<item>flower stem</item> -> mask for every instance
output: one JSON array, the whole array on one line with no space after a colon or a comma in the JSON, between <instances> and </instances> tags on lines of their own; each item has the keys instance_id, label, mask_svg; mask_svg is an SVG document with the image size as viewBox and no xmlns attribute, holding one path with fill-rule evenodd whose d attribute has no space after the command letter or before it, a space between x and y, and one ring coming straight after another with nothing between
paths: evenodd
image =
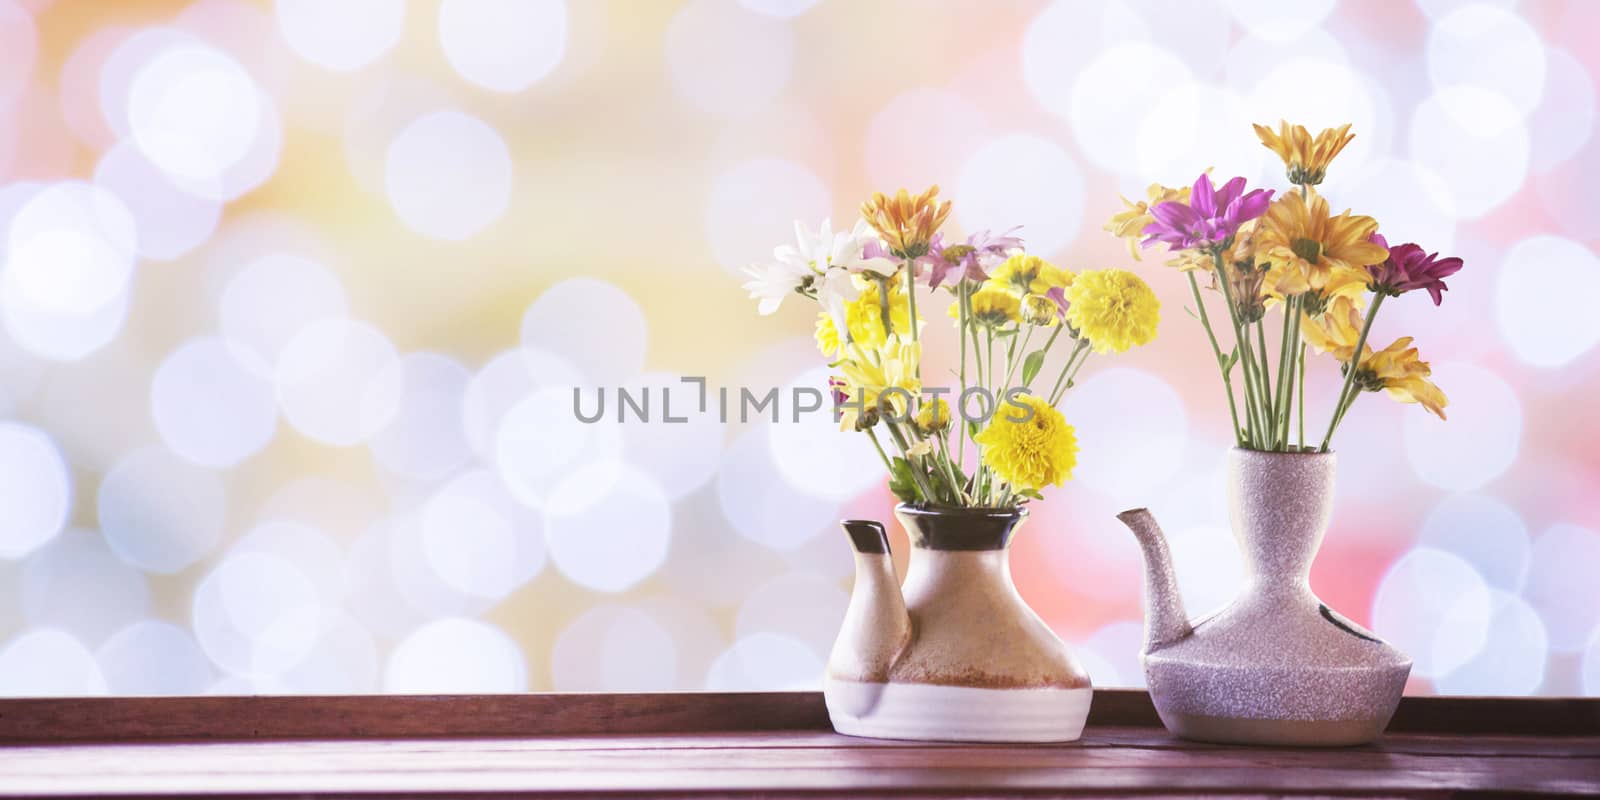
<instances>
[{"instance_id":1,"label":"flower stem","mask_svg":"<svg viewBox=\"0 0 1600 800\"><path fill-rule=\"evenodd\" d=\"M1245 384L1244 392L1250 425L1248 433L1249 445L1255 449L1263 449L1263 437L1265 430L1264 409L1260 407L1254 360L1249 338L1242 324L1233 298L1224 260L1220 249L1213 249L1213 255L1220 289L1224 297L1232 322L1240 357L1240 362Z\"/></svg>"},{"instance_id":2,"label":"flower stem","mask_svg":"<svg viewBox=\"0 0 1600 800\"><path fill-rule=\"evenodd\" d=\"M1210 322L1194 273L1191 271L1186 273L1192 290L1200 320L1216 357L1218 366L1221 371L1227 397L1230 414L1236 436L1236 442L1240 445L1244 444L1244 436L1239 424L1238 412L1231 382L1231 365L1225 365L1225 360Z\"/></svg>"},{"instance_id":3,"label":"flower stem","mask_svg":"<svg viewBox=\"0 0 1600 800\"><path fill-rule=\"evenodd\" d=\"M910 473L923 500L931 500L934 496L930 486L927 481L925 472L921 466L913 463L908 440L900 429L898 423L891 419L886 414L883 419L885 425L907 464Z\"/></svg>"},{"instance_id":4,"label":"flower stem","mask_svg":"<svg viewBox=\"0 0 1600 800\"><path fill-rule=\"evenodd\" d=\"M1073 385L1073 379L1087 359L1089 350L1089 341L1080 339L1078 345L1071 353L1068 360L1059 376L1048 400L1052 407L1064 396L1067 389Z\"/></svg>"},{"instance_id":5,"label":"flower stem","mask_svg":"<svg viewBox=\"0 0 1600 800\"><path fill-rule=\"evenodd\" d=\"M893 470L891 461L872 428L866 428L865 431L879 455L885 467L892 476Z\"/></svg>"},{"instance_id":6,"label":"flower stem","mask_svg":"<svg viewBox=\"0 0 1600 800\"><path fill-rule=\"evenodd\" d=\"M966 281L964 276L955 283L958 303L958 338L960 342L960 356L959 377L960 387L963 392L967 384L966 376L968 311L966 297ZM957 407L960 401L958 396L956 402L951 404L955 412L952 416L952 426L956 425L955 418L962 417L963 421L958 430L958 461L964 465L964 457L967 432L964 422L964 415Z\"/></svg>"},{"instance_id":7,"label":"flower stem","mask_svg":"<svg viewBox=\"0 0 1600 800\"><path fill-rule=\"evenodd\" d=\"M1293 341L1297 335L1299 298L1291 297L1284 302L1284 320L1280 350L1279 372L1277 384L1277 403L1274 407L1274 427L1273 432L1275 449L1287 449L1294 385L1292 378L1295 368Z\"/></svg>"},{"instance_id":8,"label":"flower stem","mask_svg":"<svg viewBox=\"0 0 1600 800\"><path fill-rule=\"evenodd\" d=\"M1342 390L1327 432L1320 448L1321 452L1328 452L1332 437L1344 414L1353 399L1350 395L1364 352L1367 339L1378 311L1386 295L1378 293L1374 298L1372 305L1369 309L1347 370Z\"/></svg>"},{"instance_id":9,"label":"flower stem","mask_svg":"<svg viewBox=\"0 0 1600 800\"><path fill-rule=\"evenodd\" d=\"M906 263L906 290L908 297L908 306L912 344L919 344L919 330L915 288L914 260L908 259ZM920 379L920 359L919 357L917 371Z\"/></svg>"},{"instance_id":10,"label":"flower stem","mask_svg":"<svg viewBox=\"0 0 1600 800\"><path fill-rule=\"evenodd\" d=\"M1303 451L1305 447L1305 385L1306 363L1306 344L1302 341L1299 348L1298 365L1299 380L1298 403L1299 407L1298 418L1298 447ZM1299 323L1297 321L1297 339Z\"/></svg>"},{"instance_id":11,"label":"flower stem","mask_svg":"<svg viewBox=\"0 0 1600 800\"><path fill-rule=\"evenodd\" d=\"M1008 388L1015 373L1016 368L1022 359L1013 358L1008 358L1008 365L1002 388ZM1021 355L1026 359L1027 348L1034 330L1035 325L1027 325L1027 330L1024 335L1020 347ZM1013 349L1016 349L1015 342L1016 337L1013 336Z\"/></svg>"}]
</instances>

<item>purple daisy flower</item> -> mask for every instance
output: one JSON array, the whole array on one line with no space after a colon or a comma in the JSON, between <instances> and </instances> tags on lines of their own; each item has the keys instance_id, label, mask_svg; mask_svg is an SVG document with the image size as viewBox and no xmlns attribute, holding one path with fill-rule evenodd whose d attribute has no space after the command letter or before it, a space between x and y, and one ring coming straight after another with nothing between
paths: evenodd
<instances>
[{"instance_id":1,"label":"purple daisy flower","mask_svg":"<svg viewBox=\"0 0 1600 800\"><path fill-rule=\"evenodd\" d=\"M1369 287L1372 291L1394 296L1418 289L1427 289L1436 307L1442 304L1442 293L1448 288L1443 280L1459 271L1465 265L1460 257L1439 258L1437 253L1428 253L1416 243L1406 243L1389 248L1385 238L1379 234L1372 234L1371 241L1388 249L1389 256L1383 263L1366 266L1370 278Z\"/></svg>"},{"instance_id":2,"label":"purple daisy flower","mask_svg":"<svg viewBox=\"0 0 1600 800\"><path fill-rule=\"evenodd\" d=\"M945 246L940 233L930 241L929 253L917 259L918 269L927 267L927 281L930 289L936 288L943 283L950 272L959 268L961 274L965 280L982 281L987 279L988 271L1009 257L1010 252L1023 248L1023 240L1013 234L1021 226L1010 229L998 235L992 235L986 230L970 235L965 244Z\"/></svg>"},{"instance_id":3,"label":"purple daisy flower","mask_svg":"<svg viewBox=\"0 0 1600 800\"><path fill-rule=\"evenodd\" d=\"M1234 236L1243 223L1261 216L1267 209L1274 191L1260 189L1244 192L1245 178L1236 176L1218 189L1214 189L1208 175L1202 173L1194 183L1188 203L1168 201L1155 204L1149 211L1155 219L1140 232L1148 237L1141 243L1145 248L1160 241L1173 250L1206 249L1220 246Z\"/></svg>"}]
</instances>

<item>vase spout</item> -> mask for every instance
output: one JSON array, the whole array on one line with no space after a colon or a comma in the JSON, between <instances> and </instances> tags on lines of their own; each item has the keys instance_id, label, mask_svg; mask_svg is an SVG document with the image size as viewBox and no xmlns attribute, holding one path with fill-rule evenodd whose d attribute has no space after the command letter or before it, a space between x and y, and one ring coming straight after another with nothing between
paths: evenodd
<instances>
[{"instance_id":1,"label":"vase spout","mask_svg":"<svg viewBox=\"0 0 1600 800\"><path fill-rule=\"evenodd\" d=\"M855 558L855 581L840 632L829 658L827 669L830 678L871 683L887 681L893 664L905 651L911 640L911 623L892 561L887 534L881 523L869 520L845 520L841 524L850 539Z\"/></svg>"},{"instance_id":2,"label":"vase spout","mask_svg":"<svg viewBox=\"0 0 1600 800\"><path fill-rule=\"evenodd\" d=\"M1146 508L1127 510L1118 515L1118 519L1130 529L1138 540L1143 555L1146 575L1144 590L1146 644L1144 652L1149 653L1190 636L1193 631L1184 608L1166 540L1156 520Z\"/></svg>"}]
</instances>

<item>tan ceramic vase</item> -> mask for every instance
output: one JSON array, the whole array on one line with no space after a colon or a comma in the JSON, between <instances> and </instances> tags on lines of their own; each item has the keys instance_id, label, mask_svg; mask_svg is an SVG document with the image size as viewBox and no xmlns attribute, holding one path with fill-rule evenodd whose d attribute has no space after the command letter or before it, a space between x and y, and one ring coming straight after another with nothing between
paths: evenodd
<instances>
[{"instance_id":1,"label":"tan ceramic vase","mask_svg":"<svg viewBox=\"0 0 1600 800\"><path fill-rule=\"evenodd\" d=\"M1332 746L1365 743L1379 737L1397 707L1412 664L1407 656L1323 604L1310 589L1308 575L1330 519L1336 461L1333 453L1271 453L1234 448L1228 457L1230 517L1248 569L1248 582L1230 606L1191 624L1183 609L1166 543L1151 514L1141 508L1118 516L1138 537L1146 560L1146 643L1143 660L1151 697L1166 727L1181 737L1210 741L1275 745Z\"/></svg>"},{"instance_id":2,"label":"tan ceramic vase","mask_svg":"<svg viewBox=\"0 0 1600 800\"><path fill-rule=\"evenodd\" d=\"M924 740L1038 742L1075 740L1080 736L1092 697L1089 678L1056 635L1021 599L1011 579L1008 556L1011 537L1026 518L1026 510L967 509L925 510L903 505L895 510L913 545L903 589L896 580L885 529L875 521L852 520L842 523L855 549L856 581L842 627L826 668L825 697L833 726L842 734L881 738Z\"/></svg>"}]
</instances>

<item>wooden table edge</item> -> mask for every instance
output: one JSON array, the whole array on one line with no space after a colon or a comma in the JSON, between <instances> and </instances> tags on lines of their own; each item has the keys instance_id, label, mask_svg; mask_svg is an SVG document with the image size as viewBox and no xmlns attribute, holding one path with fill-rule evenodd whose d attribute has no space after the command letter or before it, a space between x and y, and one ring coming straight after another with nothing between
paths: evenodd
<instances>
[{"instance_id":1,"label":"wooden table edge","mask_svg":"<svg viewBox=\"0 0 1600 800\"><path fill-rule=\"evenodd\" d=\"M256 696L0 699L0 744L109 741L497 737L607 735L831 729L820 692L684 693L541 693L494 695ZM1600 736L1600 698L1405 697L1389 727L1391 733L1487 735ZM1088 724L1092 727L1158 727L1161 723L1147 692L1128 689L1096 689Z\"/></svg>"}]
</instances>

